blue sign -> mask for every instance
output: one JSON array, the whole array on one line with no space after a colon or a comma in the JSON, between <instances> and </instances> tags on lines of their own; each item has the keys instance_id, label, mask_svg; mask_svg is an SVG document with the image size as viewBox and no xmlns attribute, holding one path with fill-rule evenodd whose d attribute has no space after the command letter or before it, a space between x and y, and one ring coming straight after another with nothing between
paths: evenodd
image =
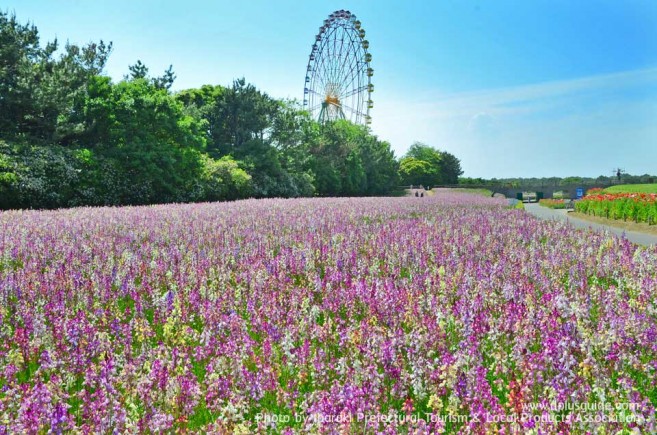
<instances>
[{"instance_id":1,"label":"blue sign","mask_svg":"<svg viewBox=\"0 0 657 435\"><path fill-rule=\"evenodd\" d=\"M582 198L584 195L584 189L582 188L577 188L576 191L576 195L578 199Z\"/></svg>"}]
</instances>

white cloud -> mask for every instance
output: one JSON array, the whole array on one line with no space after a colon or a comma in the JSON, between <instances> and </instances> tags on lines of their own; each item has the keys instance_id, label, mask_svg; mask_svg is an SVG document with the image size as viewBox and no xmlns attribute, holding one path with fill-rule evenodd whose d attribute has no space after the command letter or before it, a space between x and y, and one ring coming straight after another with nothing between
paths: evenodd
<instances>
[{"instance_id":1,"label":"white cloud","mask_svg":"<svg viewBox=\"0 0 657 435\"><path fill-rule=\"evenodd\" d=\"M486 112L479 112L471 118L468 126L468 130L476 134L490 135L496 133L496 121L493 116Z\"/></svg>"}]
</instances>

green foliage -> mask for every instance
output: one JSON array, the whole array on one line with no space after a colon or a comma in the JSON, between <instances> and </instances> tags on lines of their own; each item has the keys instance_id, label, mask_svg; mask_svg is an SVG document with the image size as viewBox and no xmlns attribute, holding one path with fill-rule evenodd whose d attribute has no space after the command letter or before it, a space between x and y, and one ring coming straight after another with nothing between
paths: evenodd
<instances>
[{"instance_id":1,"label":"green foliage","mask_svg":"<svg viewBox=\"0 0 657 435\"><path fill-rule=\"evenodd\" d=\"M411 157L405 157L400 162L400 167L399 171L402 182L405 185L416 185L431 186L437 179L436 168L431 166L431 164L426 161Z\"/></svg>"},{"instance_id":2,"label":"green foliage","mask_svg":"<svg viewBox=\"0 0 657 435\"><path fill-rule=\"evenodd\" d=\"M543 199L539 200L539 204L542 206L553 209L566 209L567 207L567 203L563 199L554 197L553 199Z\"/></svg>"},{"instance_id":3,"label":"green foliage","mask_svg":"<svg viewBox=\"0 0 657 435\"><path fill-rule=\"evenodd\" d=\"M441 153L442 159L440 168L443 182L445 184L453 185L458 183L459 177L463 174L463 170L461 169L460 160L450 153L444 151Z\"/></svg>"},{"instance_id":4,"label":"green foliage","mask_svg":"<svg viewBox=\"0 0 657 435\"><path fill-rule=\"evenodd\" d=\"M251 195L258 197L286 197L309 196L315 194L314 178L310 170L304 131L311 122L303 113L290 104L274 100L241 79L235 81L231 88L209 86L180 92L175 97L184 104L186 113L203 120L205 124L208 144L207 149L208 154L214 157L231 156L251 175Z\"/></svg>"},{"instance_id":5,"label":"green foliage","mask_svg":"<svg viewBox=\"0 0 657 435\"><path fill-rule=\"evenodd\" d=\"M164 90L142 79L112 84L107 77L94 76L89 79L80 122L82 132L73 146L67 147L34 139L22 139L10 145L5 143L1 150L3 208L29 207L50 208L85 204L96 205L129 204L190 200L192 189L201 173L201 153L205 143L201 122L183 114L181 105Z\"/></svg>"},{"instance_id":6,"label":"green foliage","mask_svg":"<svg viewBox=\"0 0 657 435\"><path fill-rule=\"evenodd\" d=\"M489 180L484 180L484 179L480 177L476 178L468 177L459 177L458 180L458 184L467 186L470 185L480 185L487 184Z\"/></svg>"},{"instance_id":7,"label":"green foliage","mask_svg":"<svg viewBox=\"0 0 657 435\"><path fill-rule=\"evenodd\" d=\"M207 155L203 155L201 159L203 167L198 188L197 198L211 201L220 200L228 200L241 198L249 196L252 190L251 176L245 171L239 167L237 162L227 155L218 160L213 159Z\"/></svg>"},{"instance_id":8,"label":"green foliage","mask_svg":"<svg viewBox=\"0 0 657 435\"><path fill-rule=\"evenodd\" d=\"M417 142L411 146L404 157L400 162L400 175L402 183L406 185L416 185L431 186L449 184L457 184L459 181L459 177L463 172L460 165L460 161L453 155L447 152L441 151L424 144Z\"/></svg>"},{"instance_id":9,"label":"green foliage","mask_svg":"<svg viewBox=\"0 0 657 435\"><path fill-rule=\"evenodd\" d=\"M328 123L317 129L307 130L308 152L311 157L309 164L310 169L314 175L316 189L319 194L330 196L351 196L384 194L393 190L398 181L398 166L390 147L389 143L380 141L369 133L366 127L352 124L343 120Z\"/></svg>"},{"instance_id":10,"label":"green foliage","mask_svg":"<svg viewBox=\"0 0 657 435\"><path fill-rule=\"evenodd\" d=\"M80 165L76 158L70 150L59 146L32 146L24 144L11 144L0 141L0 208L4 209L15 208L55 208L69 205L76 185L80 179Z\"/></svg>"},{"instance_id":11,"label":"green foliage","mask_svg":"<svg viewBox=\"0 0 657 435\"><path fill-rule=\"evenodd\" d=\"M150 81L156 88L169 90L174 82L176 77L171 64L161 77L150 78ZM139 79L148 79L148 73L149 69L139 59L136 64L129 66L130 75L125 78L134 80Z\"/></svg>"},{"instance_id":12,"label":"green foliage","mask_svg":"<svg viewBox=\"0 0 657 435\"><path fill-rule=\"evenodd\" d=\"M380 140L370 135L367 140L363 142L360 148L367 184L365 193L368 195L379 195L388 194L394 190L399 183L399 177L398 173L399 165L395 157L390 144Z\"/></svg>"},{"instance_id":13,"label":"green foliage","mask_svg":"<svg viewBox=\"0 0 657 435\"><path fill-rule=\"evenodd\" d=\"M215 157L233 153L247 143L256 139L264 140L267 131L271 126L279 107L279 103L266 94L259 91L251 84L247 84L244 78L233 81L232 87L216 89L208 95L206 102L211 106L206 109L207 120L210 127L209 133L208 152Z\"/></svg>"},{"instance_id":14,"label":"green foliage","mask_svg":"<svg viewBox=\"0 0 657 435\"><path fill-rule=\"evenodd\" d=\"M65 145L70 144L81 131L78 117L83 100L88 78L101 72L111 51L111 45L103 42L89 44L83 47L67 43L56 60L53 56L58 50L59 46L56 40L41 48L37 28L32 25L20 25L14 17L0 12L0 137L10 139L22 136L53 142Z\"/></svg>"},{"instance_id":15,"label":"green foliage","mask_svg":"<svg viewBox=\"0 0 657 435\"><path fill-rule=\"evenodd\" d=\"M575 176L571 176L563 179L563 183L566 184L580 184L583 182L583 178L581 177Z\"/></svg>"},{"instance_id":16,"label":"green foliage","mask_svg":"<svg viewBox=\"0 0 657 435\"><path fill-rule=\"evenodd\" d=\"M106 139L101 148L103 154L120 163L120 168L131 183L131 188L121 191L120 202L126 204L142 204L154 202L184 201L194 179L201 174L200 154L205 144L205 139L202 134L202 125L195 119L183 114L182 105L165 91L143 79L122 82L114 86L110 95L104 102L108 117L103 123L108 130L97 132Z\"/></svg>"}]
</instances>

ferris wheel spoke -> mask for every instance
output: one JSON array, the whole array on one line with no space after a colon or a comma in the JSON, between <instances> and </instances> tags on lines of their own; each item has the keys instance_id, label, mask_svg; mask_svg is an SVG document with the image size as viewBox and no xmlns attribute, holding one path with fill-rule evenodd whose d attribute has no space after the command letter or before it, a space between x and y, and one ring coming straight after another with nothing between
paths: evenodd
<instances>
[{"instance_id":1,"label":"ferris wheel spoke","mask_svg":"<svg viewBox=\"0 0 657 435\"><path fill-rule=\"evenodd\" d=\"M322 82L322 87L325 87L327 83L326 72L327 65L326 63L326 59L322 56L315 72L315 76L316 76L318 81Z\"/></svg>"},{"instance_id":2,"label":"ferris wheel spoke","mask_svg":"<svg viewBox=\"0 0 657 435\"><path fill-rule=\"evenodd\" d=\"M357 55L349 56L350 57L345 56L340 67L341 71L343 71L343 74L348 75L352 71L354 62L357 62L358 57ZM358 54L358 50L354 42L354 35L349 34L349 49L353 54Z\"/></svg>"},{"instance_id":3,"label":"ferris wheel spoke","mask_svg":"<svg viewBox=\"0 0 657 435\"><path fill-rule=\"evenodd\" d=\"M341 58L336 59L335 68L336 74L335 78L335 82L340 84L342 88L343 87L345 80L351 72L345 69L345 64L349 61L347 60L350 56L345 55L340 57ZM341 93L343 90L341 88Z\"/></svg>"},{"instance_id":4,"label":"ferris wheel spoke","mask_svg":"<svg viewBox=\"0 0 657 435\"><path fill-rule=\"evenodd\" d=\"M367 88L364 86L360 86L358 79L357 81L357 76L353 76L347 78L342 86L342 91L340 95L340 100L345 100L350 97L354 96L367 91Z\"/></svg>"},{"instance_id":5,"label":"ferris wheel spoke","mask_svg":"<svg viewBox=\"0 0 657 435\"><path fill-rule=\"evenodd\" d=\"M351 49L351 38L350 31L343 25L340 32L340 49L336 56L334 60L334 82L338 83L342 83L343 79L342 75L344 74L344 66L347 61L353 53Z\"/></svg>"},{"instance_id":6,"label":"ferris wheel spoke","mask_svg":"<svg viewBox=\"0 0 657 435\"><path fill-rule=\"evenodd\" d=\"M350 64L349 67L350 72L351 70L350 82L345 83L347 86L351 86L351 85L355 79L360 78L365 78L366 70L362 67L365 66L359 62L361 61L356 60Z\"/></svg>"},{"instance_id":7,"label":"ferris wheel spoke","mask_svg":"<svg viewBox=\"0 0 657 435\"><path fill-rule=\"evenodd\" d=\"M353 120L356 117L364 116L362 111L355 108L350 105L346 104L343 103L341 107L342 107L345 112L349 112L351 115L349 118Z\"/></svg>"},{"instance_id":8,"label":"ferris wheel spoke","mask_svg":"<svg viewBox=\"0 0 657 435\"><path fill-rule=\"evenodd\" d=\"M364 73L363 68L363 62L356 56L354 56L354 57L349 65L349 70L353 72L353 76L354 76L359 76ZM360 47L354 47L354 51L358 52L360 51Z\"/></svg>"},{"instance_id":9,"label":"ferris wheel spoke","mask_svg":"<svg viewBox=\"0 0 657 435\"><path fill-rule=\"evenodd\" d=\"M339 83L340 65L340 60L342 56L344 45L344 30L341 30L340 38L336 38L336 54L334 58L333 69L333 77L335 83Z\"/></svg>"},{"instance_id":10,"label":"ferris wheel spoke","mask_svg":"<svg viewBox=\"0 0 657 435\"><path fill-rule=\"evenodd\" d=\"M320 97L324 97L324 95L322 95L322 94L318 92L313 89L308 89L308 93L311 94L313 94Z\"/></svg>"},{"instance_id":11,"label":"ferris wheel spoke","mask_svg":"<svg viewBox=\"0 0 657 435\"><path fill-rule=\"evenodd\" d=\"M335 28L329 28L324 34L324 38L320 41L317 49L318 53L317 56L315 72L319 78L323 82L323 86L326 86L326 72L328 67L328 63L330 56L330 44L329 42L335 32Z\"/></svg>"},{"instance_id":12,"label":"ferris wheel spoke","mask_svg":"<svg viewBox=\"0 0 657 435\"><path fill-rule=\"evenodd\" d=\"M345 99L353 96L359 93L367 90L367 86L360 86L360 87L352 89L352 90L346 93L341 95L341 98Z\"/></svg>"},{"instance_id":13,"label":"ferris wheel spoke","mask_svg":"<svg viewBox=\"0 0 657 435\"><path fill-rule=\"evenodd\" d=\"M353 41L352 50L358 55L353 56L350 60L349 64L344 67L349 70L360 69L364 61L365 54L359 41Z\"/></svg>"},{"instance_id":14,"label":"ferris wheel spoke","mask_svg":"<svg viewBox=\"0 0 657 435\"><path fill-rule=\"evenodd\" d=\"M311 105L313 101L317 98L323 98L315 89L316 85L316 80L312 79L310 83L306 89L307 89L307 104Z\"/></svg>"},{"instance_id":15,"label":"ferris wheel spoke","mask_svg":"<svg viewBox=\"0 0 657 435\"><path fill-rule=\"evenodd\" d=\"M344 92L345 93L349 92L354 90L354 88L359 89L361 88L360 79L364 74L364 71L357 67L357 63L352 63L349 67L345 67L345 71L346 70L344 79L342 80ZM364 88L363 91L367 91L367 88Z\"/></svg>"},{"instance_id":16,"label":"ferris wheel spoke","mask_svg":"<svg viewBox=\"0 0 657 435\"><path fill-rule=\"evenodd\" d=\"M361 76L360 71L355 72L350 78L348 82L344 83L347 88L351 88L353 83L357 80L360 81ZM356 87L360 89L360 83L356 82ZM363 91L367 91L367 86L362 86L363 90Z\"/></svg>"},{"instance_id":17,"label":"ferris wheel spoke","mask_svg":"<svg viewBox=\"0 0 657 435\"><path fill-rule=\"evenodd\" d=\"M348 110L354 115L358 117L363 117L366 115L362 112L351 108L352 107L346 106L342 106L343 109L347 109Z\"/></svg>"},{"instance_id":18,"label":"ferris wheel spoke","mask_svg":"<svg viewBox=\"0 0 657 435\"><path fill-rule=\"evenodd\" d=\"M339 77L338 79L339 71L339 63L338 65L340 53L337 50L332 56L329 64L330 66L328 74L329 82L333 84L339 83ZM337 45L337 41L335 45L333 46Z\"/></svg>"},{"instance_id":19,"label":"ferris wheel spoke","mask_svg":"<svg viewBox=\"0 0 657 435\"><path fill-rule=\"evenodd\" d=\"M335 75L337 59L340 54L339 49L339 42L342 35L340 25L333 30L331 40L328 45L329 45L330 49L327 53L328 68L327 72L329 83L335 83Z\"/></svg>"},{"instance_id":20,"label":"ferris wheel spoke","mask_svg":"<svg viewBox=\"0 0 657 435\"><path fill-rule=\"evenodd\" d=\"M347 109L353 113L356 114L360 116L364 116L364 113L361 111L353 108L347 105L344 104L341 106L344 110L345 108Z\"/></svg>"}]
</instances>

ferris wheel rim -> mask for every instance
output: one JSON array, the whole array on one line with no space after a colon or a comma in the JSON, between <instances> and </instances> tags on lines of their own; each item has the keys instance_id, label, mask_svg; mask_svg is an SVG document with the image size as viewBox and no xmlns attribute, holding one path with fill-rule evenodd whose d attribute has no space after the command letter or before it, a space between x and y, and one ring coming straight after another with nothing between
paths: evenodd
<instances>
[{"instance_id":1,"label":"ferris wheel rim","mask_svg":"<svg viewBox=\"0 0 657 435\"><path fill-rule=\"evenodd\" d=\"M365 38L365 31L354 13L343 10L330 14L316 35L309 57L304 84L304 94L303 107L317 118L326 113L324 109L328 108L337 113L343 113L343 117L355 122L369 124L371 120L370 109L374 106L371 95L373 90L372 80L371 55L369 51L369 43Z\"/></svg>"}]
</instances>

